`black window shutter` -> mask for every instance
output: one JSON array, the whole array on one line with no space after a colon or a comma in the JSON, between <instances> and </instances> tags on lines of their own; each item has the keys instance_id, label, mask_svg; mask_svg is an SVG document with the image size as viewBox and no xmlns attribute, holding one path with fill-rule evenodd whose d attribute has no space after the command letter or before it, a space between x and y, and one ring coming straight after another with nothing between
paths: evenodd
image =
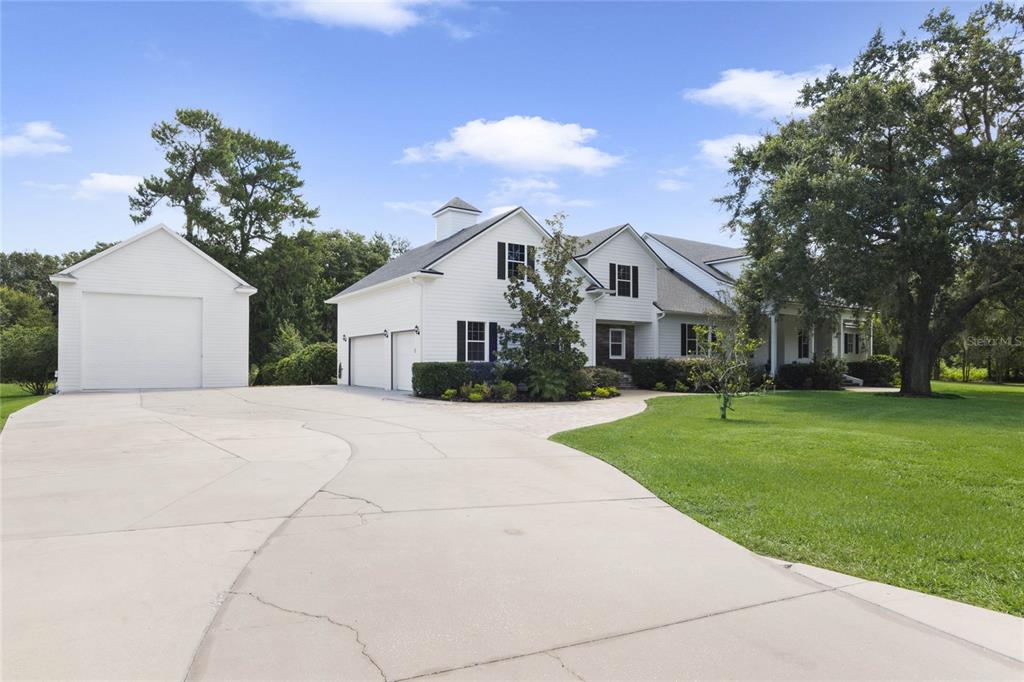
<instances>
[{"instance_id":1,"label":"black window shutter","mask_svg":"<svg viewBox=\"0 0 1024 682\"><path fill-rule=\"evenodd\" d=\"M617 267L615 263L609 263L609 287L611 291L610 295L615 296L617 291Z\"/></svg>"},{"instance_id":2,"label":"black window shutter","mask_svg":"<svg viewBox=\"0 0 1024 682\"><path fill-rule=\"evenodd\" d=\"M497 279L506 279L506 244L503 242L497 242Z\"/></svg>"},{"instance_id":3,"label":"black window shutter","mask_svg":"<svg viewBox=\"0 0 1024 682\"><path fill-rule=\"evenodd\" d=\"M680 326L681 342L680 355L687 355L687 326L684 322Z\"/></svg>"},{"instance_id":4,"label":"black window shutter","mask_svg":"<svg viewBox=\"0 0 1024 682\"><path fill-rule=\"evenodd\" d=\"M638 278L638 266L632 266L631 277L632 275L632 284L631 289L633 298L638 298Z\"/></svg>"},{"instance_id":5,"label":"black window shutter","mask_svg":"<svg viewBox=\"0 0 1024 682\"><path fill-rule=\"evenodd\" d=\"M489 354L488 361L493 362L497 361L498 338L498 324L495 322L490 322L488 331L489 343Z\"/></svg>"},{"instance_id":6,"label":"black window shutter","mask_svg":"<svg viewBox=\"0 0 1024 682\"><path fill-rule=\"evenodd\" d=\"M535 269L535 246L529 245L531 246L527 246L527 264L528 268L532 270Z\"/></svg>"},{"instance_id":7,"label":"black window shutter","mask_svg":"<svg viewBox=\"0 0 1024 682\"><path fill-rule=\"evenodd\" d=\"M466 361L465 355L466 325L465 321L457 321L457 361L462 362Z\"/></svg>"}]
</instances>

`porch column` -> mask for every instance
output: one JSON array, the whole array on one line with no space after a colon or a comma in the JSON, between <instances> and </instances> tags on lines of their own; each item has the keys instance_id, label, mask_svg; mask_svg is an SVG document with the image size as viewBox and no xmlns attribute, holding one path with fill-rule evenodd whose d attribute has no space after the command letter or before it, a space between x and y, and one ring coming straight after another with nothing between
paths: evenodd
<instances>
[{"instance_id":1,"label":"porch column","mask_svg":"<svg viewBox=\"0 0 1024 682\"><path fill-rule=\"evenodd\" d=\"M817 360L816 338L816 323L810 326L810 337L809 339L810 351L809 355L811 360L813 361Z\"/></svg>"},{"instance_id":2,"label":"porch column","mask_svg":"<svg viewBox=\"0 0 1024 682\"><path fill-rule=\"evenodd\" d=\"M778 321L777 316L774 312L770 317L770 372L772 377L776 377L778 369Z\"/></svg>"},{"instance_id":3,"label":"porch column","mask_svg":"<svg viewBox=\"0 0 1024 682\"><path fill-rule=\"evenodd\" d=\"M873 342L873 332L874 328L873 319L872 315L869 326L869 343L868 345L869 355L874 355Z\"/></svg>"}]
</instances>

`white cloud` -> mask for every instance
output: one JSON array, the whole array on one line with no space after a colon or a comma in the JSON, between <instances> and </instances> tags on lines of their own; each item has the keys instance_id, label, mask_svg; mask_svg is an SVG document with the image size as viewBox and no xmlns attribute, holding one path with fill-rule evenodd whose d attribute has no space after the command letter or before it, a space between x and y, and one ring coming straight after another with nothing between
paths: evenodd
<instances>
[{"instance_id":1,"label":"white cloud","mask_svg":"<svg viewBox=\"0 0 1024 682\"><path fill-rule=\"evenodd\" d=\"M686 166L679 166L672 168L664 169L658 172L662 177L656 181L655 186L659 191L670 192L679 192L690 188L691 184L681 179L689 175L690 169Z\"/></svg>"},{"instance_id":2,"label":"white cloud","mask_svg":"<svg viewBox=\"0 0 1024 682\"><path fill-rule=\"evenodd\" d=\"M690 187L689 183L684 182L673 178L662 178L656 182L656 188L661 191L670 192L680 192Z\"/></svg>"},{"instance_id":3,"label":"white cloud","mask_svg":"<svg viewBox=\"0 0 1024 682\"><path fill-rule=\"evenodd\" d=\"M496 206L491 208L487 213L487 217L489 218L506 213L516 208L516 205L504 205L502 206Z\"/></svg>"},{"instance_id":4,"label":"white cloud","mask_svg":"<svg viewBox=\"0 0 1024 682\"><path fill-rule=\"evenodd\" d=\"M392 201L383 203L388 208L397 212L409 212L429 216L445 203L439 200L416 200L414 201Z\"/></svg>"},{"instance_id":5,"label":"white cloud","mask_svg":"<svg viewBox=\"0 0 1024 682\"><path fill-rule=\"evenodd\" d=\"M93 172L86 178L79 181L77 190L74 198L90 199L102 194L130 194L142 180L140 176L114 174L99 172Z\"/></svg>"},{"instance_id":6,"label":"white cloud","mask_svg":"<svg viewBox=\"0 0 1024 682\"><path fill-rule=\"evenodd\" d=\"M687 90L684 94L686 98L706 104L729 107L745 114L751 114L764 118L783 117L791 115L805 115L808 110L795 106L803 83L826 76L833 67L821 66L813 70L789 73L776 70L730 69L721 72L719 80L708 88Z\"/></svg>"},{"instance_id":7,"label":"white cloud","mask_svg":"<svg viewBox=\"0 0 1024 682\"><path fill-rule=\"evenodd\" d=\"M0 152L5 156L31 155L36 156L58 153L66 153L71 151L71 147L64 142L66 136L60 132L49 121L34 121L24 124L19 133L0 137Z\"/></svg>"},{"instance_id":8,"label":"white cloud","mask_svg":"<svg viewBox=\"0 0 1024 682\"><path fill-rule=\"evenodd\" d=\"M735 151L737 146L748 147L755 145L761 141L762 137L758 135L742 134L733 134L719 138L700 140L699 144L701 157L710 164L720 168L728 168L730 159Z\"/></svg>"},{"instance_id":9,"label":"white cloud","mask_svg":"<svg viewBox=\"0 0 1024 682\"><path fill-rule=\"evenodd\" d=\"M428 4L427 0L365 0L354 2L323 0L288 0L280 2L256 3L257 9L265 9L275 16L312 21L326 26L363 28L377 31L390 35L396 34L424 22L425 16L416 8Z\"/></svg>"},{"instance_id":10,"label":"white cloud","mask_svg":"<svg viewBox=\"0 0 1024 682\"><path fill-rule=\"evenodd\" d=\"M622 159L586 144L597 136L597 131L574 123L565 124L533 116L511 116L495 121L476 119L453 129L447 139L404 150L403 163L417 163L431 161L459 161L483 163L525 172L547 172L569 168L588 173L599 173L618 164Z\"/></svg>"},{"instance_id":11,"label":"white cloud","mask_svg":"<svg viewBox=\"0 0 1024 682\"><path fill-rule=\"evenodd\" d=\"M506 177L498 179L496 189L487 194L487 198L490 202L503 203L516 202L516 205L541 205L563 209L574 207L589 206L593 205L592 201L585 199L568 199L558 192L559 184L553 180L533 177L513 178Z\"/></svg>"}]
</instances>

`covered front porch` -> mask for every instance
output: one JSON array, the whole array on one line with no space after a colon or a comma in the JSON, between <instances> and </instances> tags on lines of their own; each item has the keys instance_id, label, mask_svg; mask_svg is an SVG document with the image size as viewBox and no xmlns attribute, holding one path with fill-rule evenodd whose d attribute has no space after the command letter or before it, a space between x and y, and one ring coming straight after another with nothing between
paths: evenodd
<instances>
[{"instance_id":1,"label":"covered front porch","mask_svg":"<svg viewBox=\"0 0 1024 682\"><path fill-rule=\"evenodd\" d=\"M603 320L597 320L595 324L595 364L599 366L608 366L628 374L631 370L631 361L636 358L656 357L654 325L650 322Z\"/></svg>"},{"instance_id":2,"label":"covered front porch","mask_svg":"<svg viewBox=\"0 0 1024 682\"><path fill-rule=\"evenodd\" d=\"M831 319L809 326L795 310L784 310L768 316L767 322L768 328L767 341L755 354L754 363L761 365L773 376L777 376L779 367L786 364L808 363L828 357L834 357L848 362L863 360L873 353L873 322L859 319L851 312L842 313Z\"/></svg>"}]
</instances>

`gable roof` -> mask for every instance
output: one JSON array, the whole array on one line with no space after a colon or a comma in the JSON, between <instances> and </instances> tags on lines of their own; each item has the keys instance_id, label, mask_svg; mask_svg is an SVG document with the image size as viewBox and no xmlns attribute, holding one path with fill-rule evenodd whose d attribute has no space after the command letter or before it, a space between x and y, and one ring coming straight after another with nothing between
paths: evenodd
<instances>
[{"instance_id":1,"label":"gable roof","mask_svg":"<svg viewBox=\"0 0 1024 682\"><path fill-rule=\"evenodd\" d=\"M745 257L747 254L745 249L726 246L650 233L646 233L645 237L650 237L660 242L711 276L721 281L730 283L734 280L727 274L713 267L710 263L723 260Z\"/></svg>"},{"instance_id":2,"label":"gable roof","mask_svg":"<svg viewBox=\"0 0 1024 682\"><path fill-rule=\"evenodd\" d=\"M339 298L408 275L423 273L436 275L443 274L431 269L433 265L460 247L517 212L521 212L542 231L547 232L523 207L518 207L476 224L465 228L441 240L432 241L410 250L385 264L327 300L328 303L336 303ZM604 285L577 261L576 264L581 270L599 289Z\"/></svg>"},{"instance_id":3,"label":"gable roof","mask_svg":"<svg viewBox=\"0 0 1024 682\"><path fill-rule=\"evenodd\" d=\"M628 227L628 223L615 226L597 231L577 237L580 243L580 249L575 255L577 258L586 256L624 228Z\"/></svg>"},{"instance_id":4,"label":"gable roof","mask_svg":"<svg viewBox=\"0 0 1024 682\"><path fill-rule=\"evenodd\" d=\"M667 268L658 270L657 277L657 296L656 303L663 311L702 314L710 312L724 312L725 306L719 301L676 271Z\"/></svg>"},{"instance_id":5,"label":"gable roof","mask_svg":"<svg viewBox=\"0 0 1024 682\"><path fill-rule=\"evenodd\" d=\"M255 293L257 290L240 277L225 267L172 229L161 223L120 242L55 274L50 277L51 281L72 281L76 279L72 273L87 265L92 264L122 249L159 231L163 231L214 267L232 279L237 283L236 289L245 293Z\"/></svg>"},{"instance_id":6,"label":"gable roof","mask_svg":"<svg viewBox=\"0 0 1024 682\"><path fill-rule=\"evenodd\" d=\"M435 216L442 211L448 208L452 208L469 212L481 213L480 209L473 206L467 202L456 196L451 199L433 213L432 216Z\"/></svg>"}]
</instances>

